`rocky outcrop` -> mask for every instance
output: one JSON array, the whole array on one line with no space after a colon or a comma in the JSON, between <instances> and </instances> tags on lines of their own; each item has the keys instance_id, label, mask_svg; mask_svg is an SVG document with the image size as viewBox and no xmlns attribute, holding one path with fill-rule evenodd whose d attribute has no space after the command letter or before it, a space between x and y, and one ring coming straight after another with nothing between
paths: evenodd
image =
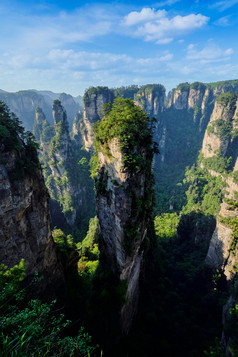
<instances>
[{"instance_id":1,"label":"rocky outcrop","mask_svg":"<svg viewBox=\"0 0 238 357\"><path fill-rule=\"evenodd\" d=\"M84 97L84 103L83 122L80 126L80 128L86 150L91 150L93 147L94 138L93 129L93 124L99 120L101 120L103 115L103 106L108 103L113 101L114 97L113 92L109 88L105 87L93 87L85 92Z\"/></svg>"},{"instance_id":2,"label":"rocky outcrop","mask_svg":"<svg viewBox=\"0 0 238 357\"><path fill-rule=\"evenodd\" d=\"M82 136L81 132L83 128L83 116L81 112L79 110L79 112L75 114L75 116L72 129L72 137L76 144L77 145L80 147L81 147L84 145Z\"/></svg>"},{"instance_id":3,"label":"rocky outcrop","mask_svg":"<svg viewBox=\"0 0 238 357\"><path fill-rule=\"evenodd\" d=\"M216 228L213 234L206 259L206 263L214 269L218 269L222 271L229 282L235 275L234 265L238 257L238 250L234 242L234 237L232 227L229 223L231 219L237 219L238 215L238 211L235 205L231 206L231 202L236 201L236 192L238 192L238 183L234 178L234 174L237 170L237 151L232 147L237 145L237 110L238 104L236 94L229 92L219 97L217 100L208 126L205 135L202 148L202 153L204 157L202 163L209 171L212 176L221 176L223 181L226 183L225 198L222 203L217 222ZM229 150L233 157L233 171L229 176L221 172L215 171L221 166L215 166L217 162L208 160L219 160L223 157L226 161L226 156Z\"/></svg>"},{"instance_id":4,"label":"rocky outcrop","mask_svg":"<svg viewBox=\"0 0 238 357\"><path fill-rule=\"evenodd\" d=\"M165 94L165 89L162 85L158 84L159 85L148 85L142 86L142 88L135 94L134 99L136 105L140 105L145 112L151 117L156 117L164 110Z\"/></svg>"},{"instance_id":5,"label":"rocky outcrop","mask_svg":"<svg viewBox=\"0 0 238 357\"><path fill-rule=\"evenodd\" d=\"M75 204L79 205L81 202L81 189L79 183L73 184L68 170L71 170L70 163L74 162L72 143L69 134L69 127L66 112L61 104L60 100L55 100L52 107L56 135L51 142L51 147L49 155L51 160L47 162L52 173L47 178L47 182L51 198L59 202L62 210L65 214L64 215L68 225L72 227L74 226L76 218L76 209ZM79 196L78 202L73 200L73 194L75 197ZM55 210L53 211L52 218L54 223Z\"/></svg>"},{"instance_id":6,"label":"rocky outcrop","mask_svg":"<svg viewBox=\"0 0 238 357\"><path fill-rule=\"evenodd\" d=\"M131 140L135 140L134 145L131 149L140 162L139 166L144 164L143 168L138 168L131 171L126 165L126 157L128 153L123 147L122 139L118 135L108 140L106 151L101 145L98 154L99 165L95 183L96 191L96 206L99 223L100 233L100 241L101 263L105 271L111 271L116 280L124 281L126 284L126 292L125 290L126 301L120 310L121 328L124 333L128 333L134 316L136 312L139 294L139 280L142 270L144 249L143 248L143 243L147 234L147 229L150 222L153 196L152 192L153 182L151 172L152 150L150 144L145 146L146 137L144 143L135 143L139 138L139 133ZM137 123L138 117L134 116L134 125L140 125ZM130 142L130 132L129 126L126 131ZM132 116L134 115L134 107L130 109ZM103 120L103 123L107 120L106 116Z\"/></svg>"},{"instance_id":7,"label":"rocky outcrop","mask_svg":"<svg viewBox=\"0 0 238 357\"><path fill-rule=\"evenodd\" d=\"M44 152L46 142L48 144L55 134L55 132L54 127L50 125L42 109L43 108L37 107L35 110L35 118L33 128L33 133L37 142L40 144L41 148Z\"/></svg>"},{"instance_id":8,"label":"rocky outcrop","mask_svg":"<svg viewBox=\"0 0 238 357\"><path fill-rule=\"evenodd\" d=\"M72 128L75 116L75 114L81 110L82 108L80 104L76 101L74 99L71 95L65 93L61 93L63 94L60 94L59 99L62 105L65 109L67 113L67 117L69 125L69 128Z\"/></svg>"},{"instance_id":9,"label":"rocky outcrop","mask_svg":"<svg viewBox=\"0 0 238 357\"><path fill-rule=\"evenodd\" d=\"M237 127L237 121L236 123L237 113L237 105L232 105L228 104L218 101L216 101L211 117L208 128L206 131L203 142L202 153L205 158L213 157L219 150L224 158L227 152L228 146L232 144L233 136L232 130L235 131Z\"/></svg>"},{"instance_id":10,"label":"rocky outcrop","mask_svg":"<svg viewBox=\"0 0 238 357\"><path fill-rule=\"evenodd\" d=\"M57 257L56 250L51 234L48 195L44 182L43 176L39 164L36 151L32 145L31 139L25 144L16 133L12 131L11 136L13 139L12 145L8 137L1 137L0 160L0 259L1 263L9 267L16 265L23 258L26 265L26 275L29 279L36 272L45 277L40 283L41 292L47 288L49 293L55 291L62 284L63 278L62 269ZM15 144L19 150L14 150ZM6 130L9 130L6 124Z\"/></svg>"},{"instance_id":11,"label":"rocky outcrop","mask_svg":"<svg viewBox=\"0 0 238 357\"><path fill-rule=\"evenodd\" d=\"M36 115L35 124L34 128L38 129L41 140L39 143L41 144L40 159L44 166L44 175L51 199L50 202L50 208L52 220L52 226L60 228L64 230L70 229L74 231L80 230L85 235L87 228L87 222L94 214L94 201L93 182L90 177L89 168L89 157L82 152L79 140L71 140L69 132L69 126L66 112L59 100L55 100L52 107L54 122L54 126L40 125L38 112ZM40 118L43 119L41 113Z\"/></svg>"},{"instance_id":12,"label":"rocky outcrop","mask_svg":"<svg viewBox=\"0 0 238 357\"><path fill-rule=\"evenodd\" d=\"M189 111L193 113L193 117L195 122L199 123L199 128L201 132L205 131L208 122L212 112L214 108L215 100L220 95L229 91L234 91L238 90L238 81L229 81L227 82L219 82L211 84L206 84L198 82L195 82L191 84L187 83L183 83L177 86L177 88L170 91L166 99L167 108L178 110L184 110Z\"/></svg>"},{"instance_id":13,"label":"rocky outcrop","mask_svg":"<svg viewBox=\"0 0 238 357\"><path fill-rule=\"evenodd\" d=\"M35 108L40 107L52 123L52 118L50 105L45 101L44 97L40 94L30 90L28 91L20 91L16 93L9 93L5 92L0 94L0 99L4 101L8 106L12 112L14 112L19 119L23 122L24 127L28 130L32 131L35 114Z\"/></svg>"},{"instance_id":14,"label":"rocky outcrop","mask_svg":"<svg viewBox=\"0 0 238 357\"><path fill-rule=\"evenodd\" d=\"M63 93L55 93L48 91L25 90L14 93L9 93L4 91L0 93L0 100L3 100L8 106L12 112L14 112L21 121L26 129L32 131L35 115L35 108L40 107L43 111L50 124L53 124L53 120L51 107L54 100L59 99L67 110L70 127L71 129L74 119L75 113L82 109L82 97L73 97L70 95Z\"/></svg>"},{"instance_id":15,"label":"rocky outcrop","mask_svg":"<svg viewBox=\"0 0 238 357\"><path fill-rule=\"evenodd\" d=\"M106 87L93 87L84 93L84 104L83 123L80 124L80 129L83 139L84 145L87 150L92 150L94 138L92 125L97 121L102 119L103 113L103 106L108 103L111 103L118 96L126 98L133 98L136 105L138 105L151 117L157 117L164 110L165 94L165 87L159 84L150 84L139 87L130 89L130 87L123 87L115 89L110 89Z\"/></svg>"}]
</instances>

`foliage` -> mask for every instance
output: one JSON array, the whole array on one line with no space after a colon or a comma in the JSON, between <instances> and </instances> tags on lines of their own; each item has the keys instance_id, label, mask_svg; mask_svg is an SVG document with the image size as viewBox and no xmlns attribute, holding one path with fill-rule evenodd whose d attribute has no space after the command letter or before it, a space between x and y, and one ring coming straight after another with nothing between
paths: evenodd
<instances>
[{"instance_id":1,"label":"foliage","mask_svg":"<svg viewBox=\"0 0 238 357\"><path fill-rule=\"evenodd\" d=\"M221 119L218 119L211 122L211 123L207 128L207 132L209 136L212 133L216 135L220 138L224 140L224 139L228 139L231 136L232 132L232 125L229 121Z\"/></svg>"},{"instance_id":2,"label":"foliage","mask_svg":"<svg viewBox=\"0 0 238 357\"><path fill-rule=\"evenodd\" d=\"M25 297L28 295L22 293L25 289L19 291L19 284L23 278L25 268L22 260L20 264L10 269L1 264L0 285L1 293L0 320L0 328L1 332L0 341L0 355L4 357L13 356L54 356L58 355L63 356L78 356L93 355L96 351L96 347L92 345L91 337L86 333L81 326L76 336L67 336L65 331L70 327L71 321L65 319L64 314L58 314L55 308L56 300L49 303L43 303L37 299L27 301ZM9 300L9 292L11 292L11 297Z\"/></svg>"},{"instance_id":3,"label":"foliage","mask_svg":"<svg viewBox=\"0 0 238 357\"><path fill-rule=\"evenodd\" d=\"M57 229L55 228L52 232L52 234L54 241L56 244L59 250L60 251L65 254L68 255L71 250L77 250L77 247L75 243L74 242L72 235L65 235L65 234L61 229Z\"/></svg>"},{"instance_id":4,"label":"foliage","mask_svg":"<svg viewBox=\"0 0 238 357\"><path fill-rule=\"evenodd\" d=\"M140 98L140 95L145 94L145 95L149 95L153 93L153 95L159 97L163 97L165 93L165 88L163 85L159 84L149 84L141 86L135 96L135 98L136 100Z\"/></svg>"},{"instance_id":5,"label":"foliage","mask_svg":"<svg viewBox=\"0 0 238 357\"><path fill-rule=\"evenodd\" d=\"M0 101L0 143L2 152L7 152L14 151L16 154L16 166L10 174L13 179L18 179L23 177L28 174L33 174L39 167L39 162L37 156L37 149L39 148L38 144L34 141L34 137L30 131L25 132L24 128L21 126L21 122L19 120L14 114L10 112L8 108L4 102Z\"/></svg>"},{"instance_id":6,"label":"foliage","mask_svg":"<svg viewBox=\"0 0 238 357\"><path fill-rule=\"evenodd\" d=\"M94 275L98 267L99 261L99 252L100 254L98 247L98 224L97 217L95 217L90 219L88 232L85 238L82 242L77 244L80 254L80 258L78 262L78 268L79 274L85 278L86 279L91 279Z\"/></svg>"},{"instance_id":7,"label":"foliage","mask_svg":"<svg viewBox=\"0 0 238 357\"><path fill-rule=\"evenodd\" d=\"M232 174L232 177L235 183L238 183L238 171L234 171Z\"/></svg>"},{"instance_id":8,"label":"foliage","mask_svg":"<svg viewBox=\"0 0 238 357\"><path fill-rule=\"evenodd\" d=\"M165 147L161 149L161 155L155 158L154 172L155 172L156 207L156 213L160 214L164 212L169 212L174 211L178 213L186 203L186 196L187 184L183 182L185 174L186 168L192 165L196 162L199 150L202 142L203 136L198 133L198 128L194 120L192 111L168 109L161 113L158 127L162 132L162 128L166 127L166 143ZM163 154L163 161L160 159Z\"/></svg>"},{"instance_id":9,"label":"foliage","mask_svg":"<svg viewBox=\"0 0 238 357\"><path fill-rule=\"evenodd\" d=\"M53 156L57 150L61 148L61 141L64 133L63 128L63 124L62 122L58 122L55 126L55 135L52 139L50 143L50 151L49 156L52 157L54 157Z\"/></svg>"},{"instance_id":10,"label":"foliage","mask_svg":"<svg viewBox=\"0 0 238 357\"><path fill-rule=\"evenodd\" d=\"M114 138L118 138L120 143L123 154L124 168L129 170L131 172L145 170L146 166L147 158L144 156L142 148L146 148L147 153L152 159L153 152L156 151L153 146L152 136L149 119L142 109L134 104L132 100L118 97L115 100L109 113L105 115L101 122L95 126L95 144L97 152L103 148L109 156L109 150L108 143Z\"/></svg>"},{"instance_id":11,"label":"foliage","mask_svg":"<svg viewBox=\"0 0 238 357\"><path fill-rule=\"evenodd\" d=\"M232 231L232 235L233 239L231 247L231 251L233 251L235 250L238 239L238 217L220 217L220 222L224 224L229 227ZM230 207L234 208L236 207L236 203L233 203L232 201L232 206Z\"/></svg>"},{"instance_id":12,"label":"foliage","mask_svg":"<svg viewBox=\"0 0 238 357\"><path fill-rule=\"evenodd\" d=\"M25 267L24 260L22 259L19 264L14 266L14 267L9 269L3 264L0 265L0 285L1 289L0 302L0 310L4 305L4 304L16 294L19 289L19 285L22 280L24 279L25 275Z\"/></svg>"},{"instance_id":13,"label":"foliage","mask_svg":"<svg viewBox=\"0 0 238 357\"><path fill-rule=\"evenodd\" d=\"M223 197L225 184L220 176L216 177L211 175L206 169L202 168L198 165L198 166L193 165L190 169L186 170L184 183L189 184L188 189L186 192L187 199L187 203L183 209L183 213L188 213L193 210L202 212L206 215L210 215L215 216L218 214Z\"/></svg>"},{"instance_id":14,"label":"foliage","mask_svg":"<svg viewBox=\"0 0 238 357\"><path fill-rule=\"evenodd\" d=\"M209 347L209 350L204 351L204 355L207 357L226 357L226 355L224 351L224 347L221 344L218 338L216 338L215 341L215 345Z\"/></svg>"},{"instance_id":15,"label":"foliage","mask_svg":"<svg viewBox=\"0 0 238 357\"><path fill-rule=\"evenodd\" d=\"M165 213L160 216L155 217L154 223L155 227L155 232L158 237L163 238L167 238L165 239L171 238L175 236L177 231L177 227L179 222L179 216L175 213Z\"/></svg>"},{"instance_id":16,"label":"foliage","mask_svg":"<svg viewBox=\"0 0 238 357\"><path fill-rule=\"evenodd\" d=\"M225 91L230 90L237 91L238 89L238 80L227 80L225 81L213 82L206 84L210 89L216 89L214 88L221 90L221 89Z\"/></svg>"},{"instance_id":17,"label":"foliage","mask_svg":"<svg viewBox=\"0 0 238 357\"><path fill-rule=\"evenodd\" d=\"M70 229L66 221L74 214L74 220L73 235L78 239L82 239L85 235L87 231L89 218L93 216L95 212L94 203L93 181L90 176L90 171L89 167L90 155L87 151L75 144L70 138L68 130L67 120L64 119L53 126L47 126L43 121L41 138L42 142L43 150L41 154L41 162L44 166L44 178L51 197L54 201L54 205L56 213L53 217L53 225L63 229ZM82 209L78 210L81 200L84 204ZM57 212L62 212L64 215L57 214ZM81 199L78 198L80 193ZM68 149L66 152L66 146Z\"/></svg>"},{"instance_id":18,"label":"foliage","mask_svg":"<svg viewBox=\"0 0 238 357\"><path fill-rule=\"evenodd\" d=\"M222 94L218 97L217 96L216 102L224 106L228 106L228 105L232 108L234 108L235 104L237 100L237 93L236 93L232 91L229 91Z\"/></svg>"},{"instance_id":19,"label":"foliage","mask_svg":"<svg viewBox=\"0 0 238 357\"><path fill-rule=\"evenodd\" d=\"M181 217L178 227L178 234L174 235L178 217L174 214L165 216L167 221L161 220L169 235L163 234L162 228L156 232L157 238L157 244L152 245L151 250L144 263L145 277L142 282L140 303L138 312L130 338L126 340L125 345L130 356L156 356L158 352L158 335L159 337L159 355L164 356L170 356L199 357L203 355L203 351L212 344L216 335L220 335L222 327L220 316L223 307L219 304L218 291L213 289L212 276L211 272L203 267L209 243L204 240L195 242L198 223L204 222L204 233L208 228L208 218L201 213L194 213L189 215ZM166 228L171 224L172 229ZM203 236L201 231L198 236Z\"/></svg>"},{"instance_id":20,"label":"foliage","mask_svg":"<svg viewBox=\"0 0 238 357\"><path fill-rule=\"evenodd\" d=\"M83 102L85 106L88 106L90 103L90 99L91 95L96 94L94 95L98 95L100 94L107 98L113 97L113 92L108 87L98 86L96 87L91 87L85 91L85 93L83 97Z\"/></svg>"},{"instance_id":21,"label":"foliage","mask_svg":"<svg viewBox=\"0 0 238 357\"><path fill-rule=\"evenodd\" d=\"M236 357L238 353L238 337L237 339L238 333L238 304L235 302L231 308L229 309L229 313L225 326L225 335L229 336L229 342L228 346L229 352L231 357Z\"/></svg>"},{"instance_id":22,"label":"foliage","mask_svg":"<svg viewBox=\"0 0 238 357\"><path fill-rule=\"evenodd\" d=\"M190 89L194 89L200 91L205 91L206 87L207 86L203 83L199 82L194 82L190 85Z\"/></svg>"},{"instance_id":23,"label":"foliage","mask_svg":"<svg viewBox=\"0 0 238 357\"><path fill-rule=\"evenodd\" d=\"M205 168L213 170L219 173L226 173L229 167L232 160L232 157L226 158L228 157L223 157L221 150L217 150L213 156L211 157L206 158L202 157L202 164L203 164Z\"/></svg>"},{"instance_id":24,"label":"foliage","mask_svg":"<svg viewBox=\"0 0 238 357\"><path fill-rule=\"evenodd\" d=\"M176 90L180 90L181 92L185 91L189 91L190 87L190 84L187 82L179 84L176 88Z\"/></svg>"},{"instance_id":25,"label":"foliage","mask_svg":"<svg viewBox=\"0 0 238 357\"><path fill-rule=\"evenodd\" d=\"M128 86L124 86L117 88L113 89L114 93L114 97L118 97L129 98L133 100L134 98L134 96L138 91L140 87L137 85L132 85Z\"/></svg>"}]
</instances>

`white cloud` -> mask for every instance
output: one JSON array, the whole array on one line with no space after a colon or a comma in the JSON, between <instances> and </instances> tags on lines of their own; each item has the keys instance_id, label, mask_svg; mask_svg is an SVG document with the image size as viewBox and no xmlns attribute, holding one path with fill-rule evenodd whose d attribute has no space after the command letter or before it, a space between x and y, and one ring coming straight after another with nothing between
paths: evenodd
<instances>
[{"instance_id":1,"label":"white cloud","mask_svg":"<svg viewBox=\"0 0 238 357\"><path fill-rule=\"evenodd\" d=\"M158 44L167 44L173 41L173 38L163 38L157 41L155 42Z\"/></svg>"},{"instance_id":2,"label":"white cloud","mask_svg":"<svg viewBox=\"0 0 238 357\"><path fill-rule=\"evenodd\" d=\"M233 54L234 52L232 48L229 48L225 50L222 50L221 48L214 44L210 44L200 50L197 50L195 45L192 44L188 46L187 53L187 59L192 60L200 61L202 63L218 62L223 61L229 59L229 56Z\"/></svg>"},{"instance_id":3,"label":"white cloud","mask_svg":"<svg viewBox=\"0 0 238 357\"><path fill-rule=\"evenodd\" d=\"M164 10L160 10L156 11L155 9L149 8L144 8L139 12L135 11L131 12L127 15L124 18L123 24L127 26L130 26L135 25L142 22L145 22L153 20L157 20L162 18L166 16L166 11Z\"/></svg>"},{"instance_id":4,"label":"white cloud","mask_svg":"<svg viewBox=\"0 0 238 357\"><path fill-rule=\"evenodd\" d=\"M190 32L194 30L202 27L208 23L209 18L201 14L191 14L184 16L178 15L170 18L168 13L164 10L157 10L150 8L144 8L139 12L133 11L124 17L123 25L128 27L132 27L132 35L139 37L144 38L145 41L154 41L159 44L170 43L173 39L173 38ZM139 25L138 27L135 25Z\"/></svg>"},{"instance_id":5,"label":"white cloud","mask_svg":"<svg viewBox=\"0 0 238 357\"><path fill-rule=\"evenodd\" d=\"M218 8L221 11L223 11L237 4L238 4L238 0L225 0L217 2L210 7L214 8Z\"/></svg>"},{"instance_id":6,"label":"white cloud","mask_svg":"<svg viewBox=\"0 0 238 357\"><path fill-rule=\"evenodd\" d=\"M225 16L221 18L216 21L215 22L214 24L216 25L225 27L230 25L229 21L230 17L229 14L228 16Z\"/></svg>"},{"instance_id":7,"label":"white cloud","mask_svg":"<svg viewBox=\"0 0 238 357\"><path fill-rule=\"evenodd\" d=\"M110 53L91 52L81 51L54 49L49 52L48 57L52 65L65 70L74 70L76 74L84 69L85 71L92 70L104 70L108 69L108 71L113 70L121 69L130 70L136 70L143 69L144 66L148 66L151 67L156 65L161 62L167 62L173 59L173 54L166 50L162 55L156 57L150 58L140 58L136 59L124 54L117 55Z\"/></svg>"}]
</instances>

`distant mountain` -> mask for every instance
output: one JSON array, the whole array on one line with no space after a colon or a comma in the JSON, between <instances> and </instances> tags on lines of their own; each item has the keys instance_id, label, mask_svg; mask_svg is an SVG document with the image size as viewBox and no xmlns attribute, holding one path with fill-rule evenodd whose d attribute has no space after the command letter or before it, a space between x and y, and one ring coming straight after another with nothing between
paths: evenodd
<instances>
[{"instance_id":1,"label":"distant mountain","mask_svg":"<svg viewBox=\"0 0 238 357\"><path fill-rule=\"evenodd\" d=\"M82 109L82 97L79 96L75 98L68 94L62 93L55 93L50 91L44 90L40 91L36 90L24 90L13 93L4 91L0 89L0 100L4 101L7 104L11 111L15 113L17 117L21 120L26 130L33 131L33 126L35 115L35 110L38 106L42 109L45 115L49 122L53 124L52 109L53 100L57 99L61 100L64 107L67 113L70 129L71 130L75 114Z\"/></svg>"}]
</instances>

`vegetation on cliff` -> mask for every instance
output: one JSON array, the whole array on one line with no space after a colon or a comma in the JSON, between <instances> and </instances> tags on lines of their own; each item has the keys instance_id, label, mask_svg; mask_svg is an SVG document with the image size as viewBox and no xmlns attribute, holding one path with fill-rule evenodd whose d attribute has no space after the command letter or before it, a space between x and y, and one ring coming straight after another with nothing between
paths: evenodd
<instances>
[{"instance_id":1,"label":"vegetation on cliff","mask_svg":"<svg viewBox=\"0 0 238 357\"><path fill-rule=\"evenodd\" d=\"M12 113L10 113L9 109L4 102L0 101L0 152L4 153L9 152L14 152L16 156L16 167L11 177L16 179L23 177L28 174L33 174L39 167L39 163L37 155L38 144L35 142L32 133L28 131L26 133L18 118Z\"/></svg>"},{"instance_id":2,"label":"vegetation on cliff","mask_svg":"<svg viewBox=\"0 0 238 357\"><path fill-rule=\"evenodd\" d=\"M121 148L123 155L124 169L132 173L142 170L146 170L147 166L147 160L152 158L154 152L158 152L157 145L152 141L151 123L148 117L140 107L135 105L132 100L118 97L115 100L113 104L108 104L105 108L105 115L100 123L95 126L95 147L97 152L103 148L106 154L110 156L109 144L113 138L118 138L120 143ZM146 148L146 156L144 155L143 148Z\"/></svg>"},{"instance_id":3,"label":"vegetation on cliff","mask_svg":"<svg viewBox=\"0 0 238 357\"><path fill-rule=\"evenodd\" d=\"M54 213L52 216L53 221L53 225L68 231L72 230L74 235L78 239L82 239L87 232L89 219L94 215L94 203L93 182L90 176L89 168L90 154L77 144L70 138L66 114L59 100L55 100L53 104L56 118L56 122L54 126L50 126L40 108L36 109L36 117L34 127L34 132L38 139L42 149L39 154L44 170L43 170L45 181L51 197L51 206Z\"/></svg>"},{"instance_id":4,"label":"vegetation on cliff","mask_svg":"<svg viewBox=\"0 0 238 357\"><path fill-rule=\"evenodd\" d=\"M98 247L99 235L97 219L91 219L88 234L82 242L76 244L71 235L57 228L53 233L68 281L68 289L73 296L75 311L87 321L96 334L100 336L104 344L117 355L144 356L164 355L200 357L213 344L215 336L220 336L222 328L221 320L222 306L228 296L227 287L220 271L213 272L204 266L209 240L214 229L220 206L227 189L225 181L229 174L237 182L237 172L232 172L237 154L237 134L232 121L226 121L221 118L208 125L207 134L214 134L221 140L230 140L227 153L224 157L219 149L210 159L198 156L205 130L195 119L194 112L201 109L194 106L193 110L177 110L170 108L160 113L158 130L166 126L166 144L163 148L164 159L154 165L156 181L157 202L155 224L157 241L151 248L144 262L145 269L139 311L135 324L128 337L123 338L115 348L111 329L99 328L108 322L113 323L118 316L111 314L111 307L116 304L120 307L127 302L125 294L127 287L125 281L116 282L111 272L104 273L98 268L99 260L99 251ZM96 147L94 158L93 174L96 179L95 187L98 194L105 194L107 204L110 200L110 191L113 185L119 190L125 191L129 188L114 181L108 189L108 174L106 170L97 178L100 169L97 155L100 151L111 160L110 143L114 138L118 138L123 156L124 171L131 177L135 177L137 173L145 173L147 179L152 178L150 171L151 159L157 148L154 144L151 129L153 125L146 114L129 99L117 98L113 104L109 104L104 107L104 118L95 125ZM90 186L88 175L90 154L81 149L74 147L74 160L67 163L58 159L62 146L61 141L65 132L61 122L54 129L44 122L34 129L38 140L43 140L50 150L46 155L49 163L45 170L48 178L47 183L52 192L52 197L58 200L65 213L74 209L74 201L69 194L59 195L54 188L67 190L69 180L76 183L80 180L86 187ZM150 184L141 200L132 189L130 195L132 206L132 213L125 229L127 241L125 245L126 252L130 254L132 241L138 239L138 227L144 218L152 214L153 188ZM131 86L110 90L106 87L90 88L85 97L85 104L89 106L90 94L98 94L128 97L132 99L144 92L149 95L157 88L150 86ZM75 347L78 340L63 342L64 334L54 335L46 328L43 336L35 334L39 341L48 341L51 345L49 352L58 351L58 340L64 350L59 353L69 353L69 345ZM36 311L46 317L47 323L58 331L63 322L55 317L55 326L51 322L51 307L34 301L32 306L25 306L34 317ZM0 151L8 145L13 145L13 150L19 152L18 142L8 141L10 130L7 125L3 125L0 118ZM229 110L234 110L237 97L232 91L218 97L217 102ZM231 254L237 247L237 217L233 218L221 218L221 222L233 230ZM213 89L215 85L196 82L191 84L183 83L176 88L182 91ZM237 307L235 303L227 327L232 338L236 341L237 327ZM238 81L219 83L219 91L229 87L236 88ZM222 355L222 350L219 345L204 354L208 356ZM18 128L23 145L27 145L27 139ZM53 170L61 172L67 164L67 169L55 179ZM2 340L6 345L13 338L6 334ZM26 314L16 309L16 320L23 329L18 313ZM229 200L228 204L237 209L237 201ZM204 111L205 123L209 120L209 112ZM162 85L158 90L158 95L164 94ZM30 338L30 346L35 346L35 340ZM223 175L212 176L211 170ZM236 345L233 340L233 352L235 357ZM11 328L4 325L4 333ZM146 237L143 248L148 247ZM48 326L42 317L42 325ZM90 346L84 353L92 351ZM79 237L86 236L83 231ZM90 341L86 339L87 344L91 346ZM9 314L10 321L14 317ZM15 122L17 128L20 122Z\"/></svg>"}]
</instances>

